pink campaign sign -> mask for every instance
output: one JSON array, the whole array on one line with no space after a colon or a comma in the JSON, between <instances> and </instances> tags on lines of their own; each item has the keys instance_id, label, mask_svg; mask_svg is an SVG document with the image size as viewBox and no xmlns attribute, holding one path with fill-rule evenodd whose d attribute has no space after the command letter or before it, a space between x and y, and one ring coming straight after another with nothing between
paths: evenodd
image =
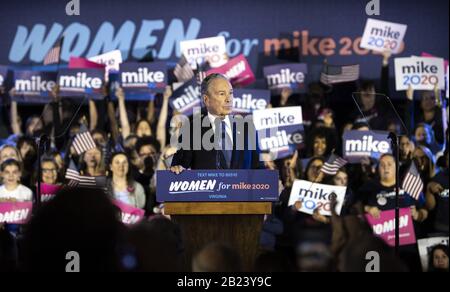
<instances>
[{"instance_id":1,"label":"pink campaign sign","mask_svg":"<svg viewBox=\"0 0 450 292\"><path fill-rule=\"evenodd\" d=\"M59 185L56 185L41 183L41 202L46 202L50 200L55 197L56 193L63 187Z\"/></svg>"},{"instance_id":2,"label":"pink campaign sign","mask_svg":"<svg viewBox=\"0 0 450 292\"><path fill-rule=\"evenodd\" d=\"M29 219L31 215L32 207L32 202L4 202L0 204L0 222L4 223L15 224L26 224Z\"/></svg>"},{"instance_id":3,"label":"pink campaign sign","mask_svg":"<svg viewBox=\"0 0 450 292\"><path fill-rule=\"evenodd\" d=\"M105 65L90 61L90 60L80 57L70 57L69 61L68 68L76 68L80 69L91 68L97 68L101 69L105 68Z\"/></svg>"},{"instance_id":4,"label":"pink campaign sign","mask_svg":"<svg viewBox=\"0 0 450 292\"><path fill-rule=\"evenodd\" d=\"M228 78L233 85L241 86L245 86L250 84L254 82L255 78L254 74L251 69L251 68L243 54L242 54L230 60L225 64L219 67L211 69L207 71L207 75L214 73L218 73L223 74Z\"/></svg>"},{"instance_id":5,"label":"pink campaign sign","mask_svg":"<svg viewBox=\"0 0 450 292\"><path fill-rule=\"evenodd\" d=\"M121 218L123 223L128 224L134 224L140 221L144 218L145 211L144 210L124 203L118 200L113 200L113 204L117 206L121 211Z\"/></svg>"},{"instance_id":6,"label":"pink campaign sign","mask_svg":"<svg viewBox=\"0 0 450 292\"><path fill-rule=\"evenodd\" d=\"M382 211L379 219L376 219L369 214L366 214L366 217L369 223L372 227L375 234L383 239L388 244L391 246L395 246L395 210ZM413 223L411 215L411 210L408 208L401 208L400 211L400 218L399 222L400 230L400 245L404 245L415 244L416 240Z\"/></svg>"}]
</instances>

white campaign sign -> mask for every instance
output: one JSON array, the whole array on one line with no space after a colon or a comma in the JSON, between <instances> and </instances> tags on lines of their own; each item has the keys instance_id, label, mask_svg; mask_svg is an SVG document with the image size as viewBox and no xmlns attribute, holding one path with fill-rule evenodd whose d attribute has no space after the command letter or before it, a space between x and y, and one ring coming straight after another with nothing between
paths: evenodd
<instances>
[{"instance_id":1,"label":"white campaign sign","mask_svg":"<svg viewBox=\"0 0 450 292\"><path fill-rule=\"evenodd\" d=\"M367 20L363 36L361 42L361 47L363 48L381 52L387 51L391 51L392 53L396 53L400 50L403 39L407 29L407 25L372 19L367 19Z\"/></svg>"},{"instance_id":2,"label":"white campaign sign","mask_svg":"<svg viewBox=\"0 0 450 292\"><path fill-rule=\"evenodd\" d=\"M88 58L88 60L101 64L105 64L105 79L107 82L109 74L110 71L119 71L120 67L120 63L122 63L122 58L121 51L119 50L115 50L106 53Z\"/></svg>"},{"instance_id":3,"label":"white campaign sign","mask_svg":"<svg viewBox=\"0 0 450 292\"><path fill-rule=\"evenodd\" d=\"M449 237L432 237L434 238L430 238L420 239L417 241L420 258L423 271L423 272L427 272L429 268L428 266L429 254L433 246L440 244L449 245Z\"/></svg>"},{"instance_id":4,"label":"white campaign sign","mask_svg":"<svg viewBox=\"0 0 450 292\"><path fill-rule=\"evenodd\" d=\"M440 90L445 90L444 59L440 58L418 57L413 57L409 58L395 58L395 67L396 91L407 90L410 85L415 90L433 90L436 84Z\"/></svg>"},{"instance_id":5,"label":"white campaign sign","mask_svg":"<svg viewBox=\"0 0 450 292\"><path fill-rule=\"evenodd\" d=\"M302 110L301 106L297 106L293 107L289 107L275 108L260 110L255 110L253 113L253 119L256 130L268 129L273 128L285 126L298 125L303 124L302 114Z\"/></svg>"},{"instance_id":6,"label":"white campaign sign","mask_svg":"<svg viewBox=\"0 0 450 292\"><path fill-rule=\"evenodd\" d=\"M180 49L181 53L185 56L192 69L197 69L197 64L202 64L208 61L210 66L214 68L224 65L228 61L226 47L225 38L222 36L218 37L214 37L199 39L183 41L180 42Z\"/></svg>"},{"instance_id":7,"label":"white campaign sign","mask_svg":"<svg viewBox=\"0 0 450 292\"><path fill-rule=\"evenodd\" d=\"M346 192L347 187L313 183L309 181L299 180L295 180L291 191L288 206L292 206L298 201L302 202L301 207L298 211L309 214L313 214L314 210L318 208L320 214L327 216L331 216L331 202L330 204L333 192L336 196L336 213L340 215Z\"/></svg>"}]
</instances>

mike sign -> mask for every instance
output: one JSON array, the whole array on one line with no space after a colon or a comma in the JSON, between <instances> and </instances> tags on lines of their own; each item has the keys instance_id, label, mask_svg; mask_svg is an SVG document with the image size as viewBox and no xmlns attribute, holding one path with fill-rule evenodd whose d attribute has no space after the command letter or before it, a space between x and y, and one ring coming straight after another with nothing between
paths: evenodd
<instances>
[{"instance_id":1,"label":"mike sign","mask_svg":"<svg viewBox=\"0 0 450 292\"><path fill-rule=\"evenodd\" d=\"M227 54L225 38L222 36L214 37L191 40L181 41L180 46L181 53L185 56L192 69L197 69L197 65L200 65L208 62L212 68L220 67L226 63L228 58Z\"/></svg>"},{"instance_id":2,"label":"mike sign","mask_svg":"<svg viewBox=\"0 0 450 292\"><path fill-rule=\"evenodd\" d=\"M239 201L244 202L257 201L277 201L279 192L278 189L278 171L270 170L210 170L206 171L200 170L186 170L177 175L169 171L163 171L157 170L157 202L184 201Z\"/></svg>"},{"instance_id":3,"label":"mike sign","mask_svg":"<svg viewBox=\"0 0 450 292\"><path fill-rule=\"evenodd\" d=\"M56 83L57 72L41 71L14 71L14 88L15 90L13 99L25 103L42 102L44 103L49 101L49 95Z\"/></svg>"},{"instance_id":4,"label":"mike sign","mask_svg":"<svg viewBox=\"0 0 450 292\"><path fill-rule=\"evenodd\" d=\"M395 210L388 210L386 211L382 211L379 218L373 218L370 214L366 214L366 218L368 222L372 227L374 234L382 238L385 242L391 246L395 246ZM400 245L404 245L415 244L416 240L413 223L411 215L411 210L408 208L402 208L398 211L400 211L399 223L400 239Z\"/></svg>"},{"instance_id":5,"label":"mike sign","mask_svg":"<svg viewBox=\"0 0 450 292\"><path fill-rule=\"evenodd\" d=\"M243 87L248 85L252 83L256 80L253 72L251 68L244 55L242 54L230 60L225 64L217 68L214 68L207 71L207 75L214 73L219 73L225 75L230 81L234 85Z\"/></svg>"},{"instance_id":6,"label":"mike sign","mask_svg":"<svg viewBox=\"0 0 450 292\"><path fill-rule=\"evenodd\" d=\"M200 87L195 77L189 81L185 83L174 91L171 97L170 96L169 104L173 110L178 112L184 115L191 116L195 107L202 107L203 105L201 101L200 92Z\"/></svg>"},{"instance_id":7,"label":"mike sign","mask_svg":"<svg viewBox=\"0 0 450 292\"><path fill-rule=\"evenodd\" d=\"M395 71L396 91L407 90L410 85L415 90L433 90L436 85L440 90L445 90L445 82L444 59L440 58L422 57L412 57L408 58L395 58Z\"/></svg>"},{"instance_id":8,"label":"mike sign","mask_svg":"<svg viewBox=\"0 0 450 292\"><path fill-rule=\"evenodd\" d=\"M252 89L234 89L233 94L233 112L236 114L249 114L256 110L263 110L267 108L267 106L270 102L270 91L266 90Z\"/></svg>"},{"instance_id":9,"label":"mike sign","mask_svg":"<svg viewBox=\"0 0 450 292\"><path fill-rule=\"evenodd\" d=\"M351 163L360 163L361 159L365 157L369 157L378 160L380 156L386 153L392 153L390 140L388 138L389 133L380 131L364 131L352 130L350 131L345 131L343 135L343 143L344 147L343 152L344 158Z\"/></svg>"},{"instance_id":10,"label":"mike sign","mask_svg":"<svg viewBox=\"0 0 450 292\"><path fill-rule=\"evenodd\" d=\"M151 95L164 92L167 82L167 67L165 62L145 63L123 63L120 67L120 82L122 87L125 92L127 100L149 100Z\"/></svg>"},{"instance_id":11,"label":"mike sign","mask_svg":"<svg viewBox=\"0 0 450 292\"><path fill-rule=\"evenodd\" d=\"M294 151L296 147L304 142L304 133L302 114L302 109L299 105L295 107L287 107L256 110L253 113L253 120L258 136L258 141L260 149L264 152L270 152L270 153L274 159L281 158L291 155Z\"/></svg>"},{"instance_id":12,"label":"mike sign","mask_svg":"<svg viewBox=\"0 0 450 292\"><path fill-rule=\"evenodd\" d=\"M114 50L109 52L89 58L89 60L97 63L105 65L105 80L108 81L108 74L112 72L115 72L119 71L120 65L122 62L122 58L121 51L119 50Z\"/></svg>"},{"instance_id":13,"label":"mike sign","mask_svg":"<svg viewBox=\"0 0 450 292\"><path fill-rule=\"evenodd\" d=\"M101 91L103 85L104 71L103 69L95 69L91 68L89 69L62 69L58 71L57 82L60 88L60 95L64 97L71 97L88 95L92 98L99 99L103 97Z\"/></svg>"},{"instance_id":14,"label":"mike sign","mask_svg":"<svg viewBox=\"0 0 450 292\"><path fill-rule=\"evenodd\" d=\"M307 72L307 64L292 63L290 64L286 64L267 66L263 68L264 73L267 83L269 89L277 92L284 88L291 88L295 92L305 92L305 79Z\"/></svg>"},{"instance_id":15,"label":"mike sign","mask_svg":"<svg viewBox=\"0 0 450 292\"><path fill-rule=\"evenodd\" d=\"M402 42L407 29L407 25L372 19L367 19L367 20L363 36L361 42L361 48L369 49L380 52L389 51L393 53L398 53L402 45Z\"/></svg>"},{"instance_id":16,"label":"mike sign","mask_svg":"<svg viewBox=\"0 0 450 292\"><path fill-rule=\"evenodd\" d=\"M289 206L295 205L296 201L301 201L301 207L298 211L309 214L313 214L316 209L318 209L319 213L326 216L331 216L331 200L336 198L336 213L339 215L341 211L346 192L346 187L314 183L309 181L301 180L295 180L291 190L288 205Z\"/></svg>"}]
</instances>

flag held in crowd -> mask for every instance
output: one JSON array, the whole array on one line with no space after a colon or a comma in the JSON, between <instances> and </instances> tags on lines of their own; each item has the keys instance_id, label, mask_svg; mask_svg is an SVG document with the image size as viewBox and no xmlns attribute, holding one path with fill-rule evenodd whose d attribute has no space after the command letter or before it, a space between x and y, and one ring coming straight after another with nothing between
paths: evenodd
<instances>
[{"instance_id":1,"label":"flag held in crowd","mask_svg":"<svg viewBox=\"0 0 450 292\"><path fill-rule=\"evenodd\" d=\"M346 165L348 162L344 159L334 154L331 154L329 158L322 167L321 170L324 173L328 175L336 175L339 169Z\"/></svg>"},{"instance_id":2,"label":"flag held in crowd","mask_svg":"<svg viewBox=\"0 0 450 292\"><path fill-rule=\"evenodd\" d=\"M418 200L423 190L424 185L421 179L420 175L414 162L412 162L410 167L403 181L402 186L403 190L409 194L410 196L416 200Z\"/></svg>"},{"instance_id":3,"label":"flag held in crowd","mask_svg":"<svg viewBox=\"0 0 450 292\"><path fill-rule=\"evenodd\" d=\"M72 145L74 148L77 154L79 155L90 149L96 148L96 145L94 140L92 136L88 130L87 130L86 126L82 125L80 131L75 137Z\"/></svg>"},{"instance_id":4,"label":"flag held in crowd","mask_svg":"<svg viewBox=\"0 0 450 292\"><path fill-rule=\"evenodd\" d=\"M95 188L106 189L106 177L104 176L92 177L94 176L87 176L81 175L78 169L73 161L70 161L69 167L67 168L65 177L68 182L68 186L73 187L78 187Z\"/></svg>"},{"instance_id":5,"label":"flag held in crowd","mask_svg":"<svg viewBox=\"0 0 450 292\"><path fill-rule=\"evenodd\" d=\"M325 64L321 73L320 82L326 85L355 81L359 79L359 75L360 69L359 64L351 65L343 65L345 66L337 65L331 65Z\"/></svg>"},{"instance_id":6,"label":"flag held in crowd","mask_svg":"<svg viewBox=\"0 0 450 292\"><path fill-rule=\"evenodd\" d=\"M63 41L63 37L61 37L54 45L45 56L43 62L44 65L56 64L60 62L61 50Z\"/></svg>"}]
</instances>

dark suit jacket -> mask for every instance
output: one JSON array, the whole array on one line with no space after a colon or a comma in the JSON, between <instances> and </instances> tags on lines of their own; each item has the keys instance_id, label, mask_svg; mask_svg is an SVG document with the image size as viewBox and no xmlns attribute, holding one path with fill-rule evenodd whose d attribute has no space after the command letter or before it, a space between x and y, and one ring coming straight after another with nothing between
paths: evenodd
<instances>
[{"instance_id":1,"label":"dark suit jacket","mask_svg":"<svg viewBox=\"0 0 450 292\"><path fill-rule=\"evenodd\" d=\"M253 123L243 123L243 127L239 126L235 123L232 122L231 125L233 129L233 148L230 166L229 169L253 169L262 168L259 159L258 143L257 142L256 131L254 128ZM185 168L198 169L217 169L217 151L221 151L216 149L208 150L204 149L204 145L198 141L194 141L200 144L200 150L193 150L193 123L194 117L189 117L191 140L189 144L190 148L188 149L179 149L175 154L172 161L172 166L180 165ZM213 129L210 124L208 127L201 127L201 135L202 139L206 132ZM201 112L201 122L205 117L207 120L207 112ZM238 145L244 145L243 150L238 150L236 149ZM214 137L212 134L209 142L213 143ZM235 116L234 118L243 120L241 116ZM249 139L252 135L255 139ZM226 166L221 168L225 170Z\"/></svg>"}]
</instances>

